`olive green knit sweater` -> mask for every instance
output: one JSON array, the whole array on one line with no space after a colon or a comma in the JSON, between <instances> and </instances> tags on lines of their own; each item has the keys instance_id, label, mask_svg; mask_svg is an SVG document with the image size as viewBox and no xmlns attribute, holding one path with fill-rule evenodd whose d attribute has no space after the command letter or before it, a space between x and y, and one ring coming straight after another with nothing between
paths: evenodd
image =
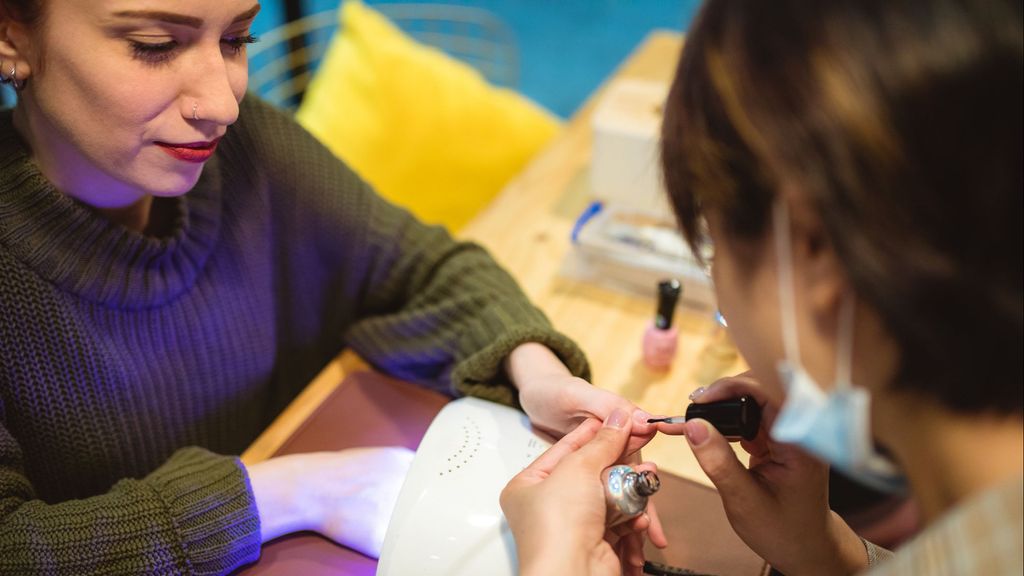
<instances>
[{"instance_id":1,"label":"olive green knit sweater","mask_svg":"<svg viewBox=\"0 0 1024 576\"><path fill-rule=\"evenodd\" d=\"M538 340L555 350L575 373L586 377L587 365L579 350L528 303L511 278L478 246L455 242L440 228L428 227L373 194L354 174L284 115L250 96L192 192L163 206L177 215L167 237L144 236L115 225L55 190L34 167L6 112L0 113L0 574L97 573L209 574L226 572L259 558L259 520L244 468L236 457L334 354L347 345L382 371L438 389L514 402L501 370L501 360L519 343Z\"/></svg>"}]
</instances>

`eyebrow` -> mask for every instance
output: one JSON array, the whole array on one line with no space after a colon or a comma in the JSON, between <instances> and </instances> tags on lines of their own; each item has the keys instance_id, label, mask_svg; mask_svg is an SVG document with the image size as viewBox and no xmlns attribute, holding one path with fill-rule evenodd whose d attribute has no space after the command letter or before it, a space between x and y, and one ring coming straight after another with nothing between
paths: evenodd
<instances>
[{"instance_id":1,"label":"eyebrow","mask_svg":"<svg viewBox=\"0 0 1024 576\"><path fill-rule=\"evenodd\" d=\"M176 13L160 11L138 10L130 10L126 11L120 11L114 14L115 16L127 18L145 19L159 21L171 24L184 26L197 29L201 27L204 22L202 18ZM233 24L254 18L261 9L261 4L255 4L248 10L235 16L231 23Z\"/></svg>"}]
</instances>

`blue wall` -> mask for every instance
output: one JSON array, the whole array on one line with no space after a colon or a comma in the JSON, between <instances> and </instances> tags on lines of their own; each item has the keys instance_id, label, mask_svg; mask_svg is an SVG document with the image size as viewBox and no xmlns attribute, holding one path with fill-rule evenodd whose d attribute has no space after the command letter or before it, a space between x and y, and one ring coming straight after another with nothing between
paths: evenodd
<instances>
[{"instance_id":1,"label":"blue wall","mask_svg":"<svg viewBox=\"0 0 1024 576\"><path fill-rule=\"evenodd\" d=\"M560 116L568 118L644 37L651 30L657 28L685 30L701 3L695 0L444 0L450 4L477 6L489 10L508 24L516 35L520 52L521 70L520 91ZM263 0L263 9L255 25L256 35L283 22L284 9L281 0ZM305 0L305 13L312 13L337 7L337 0ZM363 0L368 4L398 3L402 0Z\"/></svg>"}]
</instances>

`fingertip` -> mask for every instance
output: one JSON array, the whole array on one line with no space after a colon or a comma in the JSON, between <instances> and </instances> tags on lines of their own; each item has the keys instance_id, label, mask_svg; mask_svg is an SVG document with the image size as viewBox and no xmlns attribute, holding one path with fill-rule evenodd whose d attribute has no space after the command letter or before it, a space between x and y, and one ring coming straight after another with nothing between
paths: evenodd
<instances>
[{"instance_id":1,"label":"fingertip","mask_svg":"<svg viewBox=\"0 0 1024 576\"><path fill-rule=\"evenodd\" d=\"M700 447L707 443L711 435L710 430L710 424L702 419L694 419L685 423L685 434L688 441L692 447Z\"/></svg>"},{"instance_id":2,"label":"fingertip","mask_svg":"<svg viewBox=\"0 0 1024 576\"><path fill-rule=\"evenodd\" d=\"M639 409L632 412L632 433L636 435L653 434L656 430L656 425L647 422L653 417L648 412Z\"/></svg>"},{"instance_id":3,"label":"fingertip","mask_svg":"<svg viewBox=\"0 0 1024 576\"><path fill-rule=\"evenodd\" d=\"M663 423L665 422L655 424L658 432L669 435L678 436L685 435L685 423Z\"/></svg>"},{"instance_id":4,"label":"fingertip","mask_svg":"<svg viewBox=\"0 0 1024 576\"><path fill-rule=\"evenodd\" d=\"M644 471L648 471L657 472L658 468L657 463L652 461L642 461L633 468L639 472Z\"/></svg>"}]
</instances>

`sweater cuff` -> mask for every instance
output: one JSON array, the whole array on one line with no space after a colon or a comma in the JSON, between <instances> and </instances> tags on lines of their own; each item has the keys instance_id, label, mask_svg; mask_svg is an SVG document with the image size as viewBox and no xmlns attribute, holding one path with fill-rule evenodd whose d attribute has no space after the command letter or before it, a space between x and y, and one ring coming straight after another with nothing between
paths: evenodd
<instances>
[{"instance_id":1,"label":"sweater cuff","mask_svg":"<svg viewBox=\"0 0 1024 576\"><path fill-rule=\"evenodd\" d=\"M217 455L200 448L190 447L179 450L162 466L148 476L145 481L160 495L176 529L183 547L182 551L194 574L222 574L259 559L261 543L259 516L245 470L238 458Z\"/></svg>"},{"instance_id":2,"label":"sweater cuff","mask_svg":"<svg viewBox=\"0 0 1024 576\"><path fill-rule=\"evenodd\" d=\"M544 323L539 325L518 325L510 327L505 323L499 332L492 327L480 326L481 330L472 330L463 336L460 343L462 349L473 349L478 350L454 367L452 374L452 385L457 394L478 397L519 408L518 391L511 382L504 369L503 362L515 348L524 343L533 342L541 344L552 350L573 375L589 381L590 377L590 368L584 354L572 340L549 327L541 314L537 312ZM485 345L480 341L491 334ZM496 338L492 335L496 333L501 334Z\"/></svg>"},{"instance_id":3,"label":"sweater cuff","mask_svg":"<svg viewBox=\"0 0 1024 576\"><path fill-rule=\"evenodd\" d=\"M862 537L861 540L866 550L868 561L868 568L872 568L885 561L893 557L894 553L888 550L870 542Z\"/></svg>"}]
</instances>

